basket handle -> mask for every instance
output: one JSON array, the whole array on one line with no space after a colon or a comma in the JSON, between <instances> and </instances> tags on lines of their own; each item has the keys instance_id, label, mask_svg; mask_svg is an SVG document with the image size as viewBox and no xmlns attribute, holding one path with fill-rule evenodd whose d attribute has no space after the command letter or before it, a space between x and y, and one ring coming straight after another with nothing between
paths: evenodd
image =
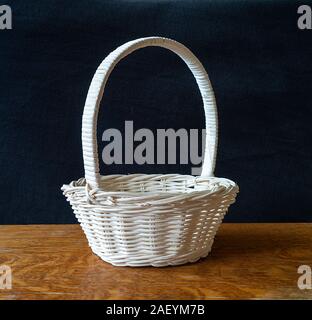
<instances>
[{"instance_id":1,"label":"basket handle","mask_svg":"<svg viewBox=\"0 0 312 320\"><path fill-rule=\"evenodd\" d=\"M105 86L111 72L119 61L134 51L149 46L157 46L169 49L178 55L187 65L193 74L198 85L202 98L205 112L206 132L206 138L204 158L201 176L213 176L216 158L217 144L217 114L215 97L213 91L209 78L204 68L201 63L190 50L180 43L167 38L157 37L150 37L146 38L142 38L128 42L119 47L108 55L99 66L94 75L87 94L82 121L82 141L85 176L87 183L94 188L99 187L100 181L97 139L97 122L100 103L102 98Z\"/></svg>"}]
</instances>

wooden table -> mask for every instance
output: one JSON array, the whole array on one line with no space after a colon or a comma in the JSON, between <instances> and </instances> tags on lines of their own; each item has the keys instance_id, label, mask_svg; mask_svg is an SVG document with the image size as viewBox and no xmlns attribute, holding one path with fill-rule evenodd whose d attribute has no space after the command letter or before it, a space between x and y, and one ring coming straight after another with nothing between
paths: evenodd
<instances>
[{"instance_id":1,"label":"wooden table","mask_svg":"<svg viewBox=\"0 0 312 320\"><path fill-rule=\"evenodd\" d=\"M312 290L299 290L297 284L298 276L297 267L304 264L312 266L312 224L223 224L218 232L211 255L197 263L176 267L157 268L149 267L140 268L114 267L102 261L90 251L83 233L78 225L40 225L18 226L0 226L0 265L9 265L12 270L12 290L0 289L0 299L229 299L264 299L299 298L312 299Z\"/></svg>"}]
</instances>

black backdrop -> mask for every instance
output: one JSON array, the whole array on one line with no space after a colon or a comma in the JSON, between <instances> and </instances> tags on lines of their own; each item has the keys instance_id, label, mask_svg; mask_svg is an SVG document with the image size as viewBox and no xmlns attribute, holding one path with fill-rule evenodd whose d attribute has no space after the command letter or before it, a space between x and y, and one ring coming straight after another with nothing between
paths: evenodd
<instances>
[{"instance_id":1,"label":"black backdrop","mask_svg":"<svg viewBox=\"0 0 312 320\"><path fill-rule=\"evenodd\" d=\"M15 0L5 2L13 8L13 30L0 30L0 202L0 223L70 223L76 221L60 190L61 185L83 176L83 168L80 137L81 119L85 98L92 75L103 58L111 51L125 42L143 36L160 35L175 39L185 44L198 56L209 73L217 98L220 128L216 175L230 178L238 182L240 189L239 198L226 217L226 221L311 221L312 171L311 121L312 111L312 30L298 30L297 25L297 9L300 2L291 1L92 1L55 1ZM124 120L133 120L136 128L203 128L203 114L200 97L194 80L184 64L174 55L162 49L148 48L135 53L120 63L112 74L105 93L99 118L99 132L111 127L124 127ZM190 166L184 165L140 166L101 166L102 174L140 172L157 173L168 172L190 173Z\"/></svg>"}]
</instances>

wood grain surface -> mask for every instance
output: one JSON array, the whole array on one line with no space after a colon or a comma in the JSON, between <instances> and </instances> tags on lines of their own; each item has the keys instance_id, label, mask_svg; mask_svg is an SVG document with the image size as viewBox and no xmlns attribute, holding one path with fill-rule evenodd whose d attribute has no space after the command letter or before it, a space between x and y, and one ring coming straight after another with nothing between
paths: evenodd
<instances>
[{"instance_id":1,"label":"wood grain surface","mask_svg":"<svg viewBox=\"0 0 312 320\"><path fill-rule=\"evenodd\" d=\"M312 265L312 224L223 224L218 233L211 254L206 258L196 263L177 267L154 268L150 267L138 268L114 267L102 261L90 251L80 225L40 225L18 226L0 226L0 265L11 266L13 279L12 289L0 289L0 299L239 299L312 299L312 290L299 290L297 284L298 277L297 268L303 264Z\"/></svg>"}]
</instances>

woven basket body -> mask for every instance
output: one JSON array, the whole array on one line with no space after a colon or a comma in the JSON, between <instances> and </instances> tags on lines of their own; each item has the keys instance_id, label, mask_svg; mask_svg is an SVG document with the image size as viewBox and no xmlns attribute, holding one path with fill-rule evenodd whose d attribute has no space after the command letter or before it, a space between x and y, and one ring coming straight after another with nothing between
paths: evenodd
<instances>
[{"instance_id":1,"label":"woven basket body","mask_svg":"<svg viewBox=\"0 0 312 320\"><path fill-rule=\"evenodd\" d=\"M131 41L116 49L101 63L92 80L86 100L82 124L82 137L85 177L62 187L63 192L69 201L80 224L85 233L92 251L104 260L114 265L125 266L158 266L177 265L196 261L210 252L216 232L230 204L234 202L239 187L231 180L213 177L217 145L217 116L215 99L207 73L197 58L182 44L166 38L151 37ZM147 46L161 46L178 54L186 63L197 81L203 100L207 131L205 153L201 177L174 174L156 175L147 175L141 174L100 176L99 171L96 128L99 106L108 77L117 63L131 52Z\"/></svg>"}]
</instances>

